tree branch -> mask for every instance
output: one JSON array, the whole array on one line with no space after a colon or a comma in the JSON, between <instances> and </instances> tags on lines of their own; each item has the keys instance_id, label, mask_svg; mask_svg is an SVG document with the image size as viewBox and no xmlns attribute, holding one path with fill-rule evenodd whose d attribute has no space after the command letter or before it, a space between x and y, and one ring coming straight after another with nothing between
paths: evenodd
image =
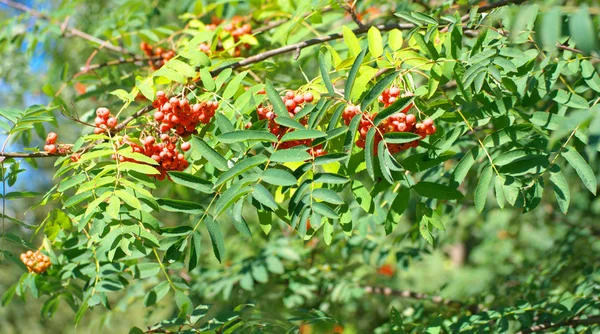
<instances>
[{"instance_id":1,"label":"tree branch","mask_svg":"<svg viewBox=\"0 0 600 334\"><path fill-rule=\"evenodd\" d=\"M561 322L555 323L542 323L520 331L516 334L525 334L537 332L544 331L551 328L564 327L575 327L581 325L591 325L600 324L600 316L592 316L585 319L581 319L580 317L574 317Z\"/></svg>"},{"instance_id":2,"label":"tree branch","mask_svg":"<svg viewBox=\"0 0 600 334\"><path fill-rule=\"evenodd\" d=\"M34 17L45 20L60 27L61 27L61 31L65 31L69 33L74 36L78 37L98 45L102 48L105 48L117 52L129 55L133 54L126 49L112 44L108 40L103 40L94 36L88 34L82 31L77 29L64 26L65 23L57 22L51 17L47 15L26 6L22 4L15 2L11 0L0 0L0 2L10 7L24 12Z\"/></svg>"},{"instance_id":3,"label":"tree branch","mask_svg":"<svg viewBox=\"0 0 600 334\"><path fill-rule=\"evenodd\" d=\"M267 51L251 56L240 61L229 64L216 69L209 73L214 77L227 68L235 69L266 60L275 56L291 52L299 52L303 49L312 46L343 38L342 33L336 33L325 36L318 37ZM404 30L409 30L415 28L415 24L399 23L390 24L368 25L353 30L354 35L367 33L371 27L375 27L381 31L387 31L395 29ZM112 129L111 133L117 133L127 126L130 122L154 109L150 104L128 117ZM9 0L0 0L0 3L4 3L12 7L29 13L34 16L48 20L51 18L27 7ZM66 155L64 154L56 154L50 155L42 152L30 154L24 153L0 153L0 157L19 157L23 158L32 157L48 157ZM515 3L520 3L526 0L506 0L500 2L480 7L479 12L484 11ZM111 44L107 44L128 53L128 51L117 47ZM78 30L68 27L67 31L73 32ZM103 44L109 42L100 40ZM79 34L84 33L79 30Z\"/></svg>"}]
</instances>

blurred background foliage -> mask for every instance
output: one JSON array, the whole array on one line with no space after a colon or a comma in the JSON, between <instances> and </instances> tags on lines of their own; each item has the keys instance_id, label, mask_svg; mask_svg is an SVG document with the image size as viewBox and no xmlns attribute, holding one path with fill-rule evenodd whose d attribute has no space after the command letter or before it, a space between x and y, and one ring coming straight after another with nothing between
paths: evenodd
<instances>
[{"instance_id":1,"label":"blurred background foliage","mask_svg":"<svg viewBox=\"0 0 600 334\"><path fill-rule=\"evenodd\" d=\"M473 324L468 308L491 309L542 301L566 305L583 296L598 296L600 274L598 270L600 249L600 200L586 191L572 188L570 213L563 215L549 200L540 209L524 214L512 208L494 209L479 215L471 203L458 204L444 215L446 231L438 233L435 248L420 238L406 238L416 213L407 211L393 233L386 236L380 222L370 219L356 221L350 237L338 230L330 247L320 237L304 242L283 225L266 236L261 229L257 218L248 221L253 238L245 237L232 228L224 232L229 252L222 264L217 263L206 239L203 244L200 269L189 274L173 265L170 269L173 275L180 275L192 285L192 299L198 303L215 304L210 313L220 319L226 318L230 310L243 303L256 306L244 315L250 321L267 319L273 323L301 325L289 319L302 310L319 309L333 318L302 329L303 333L339 332L341 324L345 333L389 332L390 311L394 308L400 312L404 323L426 326L439 322L460 327L462 322ZM190 17L200 17L207 23L211 13L226 18L236 15L251 15L257 28L266 17L290 18L308 2L314 9L330 5L328 1L219 1L220 7L209 1L186 0L174 1L143 0L67 1L20 1L73 27L108 40L123 38L121 44L136 54L140 34L158 34L175 31ZM0 4L0 21L11 23L0 30L0 88L3 92L0 107L23 109L30 105L50 103L63 82L86 64L95 47L60 31L60 26L36 19ZM95 333L100 331L127 332L133 325L140 328L178 314L172 296L162 300L158 307L145 309L140 302L145 293L141 286L110 299L112 310L92 309L76 330L72 325L73 311L63 303L51 320L41 314L43 301L28 297L27 304L15 298L9 306L0 308L0 333ZM571 35L576 44L598 55L599 8L596 1L547 1L536 1L544 15L536 23L536 37L541 44L554 38L548 34ZM119 88L129 90L135 79L131 74L137 65L132 64L103 69L101 78L93 74L82 75L61 90L65 114L76 114L89 119L97 106L119 102L107 93ZM321 11L305 23L284 24L268 37L259 34L260 45L265 49L340 30L339 22L351 23L343 11ZM296 61L274 59L255 66L258 72L293 88L305 83L303 72L309 79L318 75L314 53L304 51ZM453 7L463 12L476 2L423 0L397 3L393 1L358 1L358 8L375 17L397 10L418 10ZM41 159L37 169L26 167L31 182L18 182L13 188L44 192L52 185L53 161ZM37 200L8 201L7 214L33 224L40 223L53 208L48 206L28 210ZM23 269L4 260L0 264L0 296L22 275ZM80 134L80 126L60 115L56 109L57 123L48 126L47 130L59 128L65 142L74 141ZM174 185L160 189L160 196L184 199L194 196L188 189ZM399 295L404 289L462 303L444 305L429 298L405 298ZM551 19L582 12L581 25L565 21L556 29L549 29ZM165 224L176 226L192 219L182 214L167 213L160 217ZM520 20L519 8L503 8L497 15ZM104 50L93 57L95 64L116 58L110 51ZM594 39L580 39L589 32L580 31L589 16ZM581 187L574 172L564 171L572 187ZM465 189L474 189L478 180L472 174L465 182ZM9 231L23 235L32 232L9 224ZM42 145L43 139L35 136L27 146ZM9 242L6 247L16 253L23 251ZM18 151L24 144L16 141L10 146ZM388 292L370 287L390 287ZM156 283L149 279L145 288ZM291 28L296 32L288 37Z\"/></svg>"}]
</instances>

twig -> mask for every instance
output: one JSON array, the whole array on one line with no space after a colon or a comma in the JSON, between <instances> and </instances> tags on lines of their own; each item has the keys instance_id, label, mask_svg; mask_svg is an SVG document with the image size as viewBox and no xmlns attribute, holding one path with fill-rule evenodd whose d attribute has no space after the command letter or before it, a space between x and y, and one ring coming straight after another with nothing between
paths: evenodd
<instances>
[{"instance_id":1,"label":"twig","mask_svg":"<svg viewBox=\"0 0 600 334\"><path fill-rule=\"evenodd\" d=\"M435 303L444 305L460 307L464 305L464 303L458 301L446 299L440 296L432 296L422 293L404 290L395 290L388 287L382 288L381 287L365 286L364 289L366 293L386 295L387 296L391 296L421 300L430 300Z\"/></svg>"},{"instance_id":2,"label":"twig","mask_svg":"<svg viewBox=\"0 0 600 334\"><path fill-rule=\"evenodd\" d=\"M479 7L477 11L478 13L490 11L490 10L505 6L511 4L520 4L526 1L527 0L504 0L502 1L501 1L489 4ZM466 14L461 17L461 22L463 23L469 20L470 16L470 14ZM447 32L449 28L449 26L447 26L440 30L440 32Z\"/></svg>"},{"instance_id":3,"label":"twig","mask_svg":"<svg viewBox=\"0 0 600 334\"><path fill-rule=\"evenodd\" d=\"M57 22L51 17L24 5L10 0L0 0L0 2L12 8L25 12L30 15L34 17L48 21L53 24L57 25L61 27L61 31L65 31L69 33L74 36L78 37L96 44L100 45L101 48L105 48L117 52L130 55L131 54L128 50L112 44L105 40L95 37L77 29L64 26L66 22L65 23Z\"/></svg>"},{"instance_id":4,"label":"twig","mask_svg":"<svg viewBox=\"0 0 600 334\"><path fill-rule=\"evenodd\" d=\"M600 316L594 316L584 319L579 318L581 317L575 317L556 323L542 323L520 331L516 334L525 334L537 332L544 331L551 328L562 327L575 327L581 325L591 325L600 324Z\"/></svg>"},{"instance_id":5,"label":"twig","mask_svg":"<svg viewBox=\"0 0 600 334\"><path fill-rule=\"evenodd\" d=\"M338 5L346 11L350 15L353 20L358 26L359 28L363 28L366 26L365 25L360 19L356 13L355 8L355 1L350 5L346 4L341 0L337 0Z\"/></svg>"}]
</instances>

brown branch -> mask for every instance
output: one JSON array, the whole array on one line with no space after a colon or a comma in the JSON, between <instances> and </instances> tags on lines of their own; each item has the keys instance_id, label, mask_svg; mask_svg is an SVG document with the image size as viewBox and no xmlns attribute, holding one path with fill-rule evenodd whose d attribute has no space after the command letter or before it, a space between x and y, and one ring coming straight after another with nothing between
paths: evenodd
<instances>
[{"instance_id":1,"label":"brown branch","mask_svg":"<svg viewBox=\"0 0 600 334\"><path fill-rule=\"evenodd\" d=\"M544 331L551 328L564 327L574 327L582 325L591 325L600 324L600 316L593 316L585 319L581 319L580 317L576 317L572 318L556 323L544 323L532 326L532 327L521 330L516 334L524 334L537 332Z\"/></svg>"},{"instance_id":2,"label":"brown branch","mask_svg":"<svg viewBox=\"0 0 600 334\"><path fill-rule=\"evenodd\" d=\"M494 9L512 4L520 4L526 1L527 0L505 0L501 1L485 5L478 8L477 12L480 13L489 11ZM463 23L469 20L470 16L470 14L466 14L461 17L461 22ZM443 28L440 32L447 32L449 28L449 26L447 26Z\"/></svg>"},{"instance_id":3,"label":"brown branch","mask_svg":"<svg viewBox=\"0 0 600 334\"><path fill-rule=\"evenodd\" d=\"M359 28L361 28L365 27L365 24L359 19L357 14L355 10L355 2L354 2L350 5L344 3L343 0L337 0L338 5L348 13L351 17L353 21L357 24Z\"/></svg>"},{"instance_id":4,"label":"brown branch","mask_svg":"<svg viewBox=\"0 0 600 334\"><path fill-rule=\"evenodd\" d=\"M74 36L78 37L96 44L100 45L101 48L105 48L117 52L130 55L131 53L127 49L111 44L108 40L103 40L94 36L88 34L82 31L77 29L64 26L65 23L60 22L56 22L53 18L47 15L26 6L22 4L15 2L11 0L0 0L0 2L10 7L24 12L34 17L45 20L60 27L61 31L65 31Z\"/></svg>"}]
</instances>

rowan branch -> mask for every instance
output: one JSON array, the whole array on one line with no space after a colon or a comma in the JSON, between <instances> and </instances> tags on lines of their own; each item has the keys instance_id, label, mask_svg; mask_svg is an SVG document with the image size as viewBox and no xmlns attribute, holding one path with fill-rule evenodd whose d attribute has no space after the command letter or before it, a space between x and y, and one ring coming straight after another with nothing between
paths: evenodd
<instances>
[{"instance_id":1,"label":"rowan branch","mask_svg":"<svg viewBox=\"0 0 600 334\"><path fill-rule=\"evenodd\" d=\"M236 69L252 64L257 63L282 54L293 52L299 53L302 49L312 46L343 38L342 33L335 33L326 36L318 37L267 51L246 58L240 61L226 65L211 71L210 74L214 77L227 68ZM371 27L375 27L381 31L389 31L394 29L405 30L409 30L417 27L413 24L407 23L393 23L391 24L368 25L353 30L354 35L366 34ZM129 123L154 109L150 104L128 117L111 130L112 134L119 132L126 127ZM67 155L58 153L50 155L42 152L29 154L15 152L17 153L0 153L0 157L15 157L26 158L31 157L35 158L40 157L53 157ZM51 19L43 14L10 0L0 0L0 3L5 3L12 7L28 12L34 16L49 20ZM481 11L492 9L514 3L520 3L526 0L506 0L491 5L483 6L478 10ZM77 30L70 28L66 30Z\"/></svg>"},{"instance_id":2,"label":"rowan branch","mask_svg":"<svg viewBox=\"0 0 600 334\"><path fill-rule=\"evenodd\" d=\"M521 330L516 334L525 334L544 331L548 329L560 327L574 327L582 325L591 325L600 324L600 316L593 316L585 319L581 319L581 317L575 317L556 323L551 323L553 322L538 324L526 329Z\"/></svg>"},{"instance_id":3,"label":"rowan branch","mask_svg":"<svg viewBox=\"0 0 600 334\"><path fill-rule=\"evenodd\" d=\"M452 300L444 298L440 296L434 296L422 293L405 290L395 290L388 287L383 288L381 287L365 286L364 289L366 293L377 294L388 296L393 296L397 297L414 299L421 300L429 300L436 304L440 304L449 306L460 307L464 306L465 304L459 301Z\"/></svg>"},{"instance_id":4,"label":"rowan branch","mask_svg":"<svg viewBox=\"0 0 600 334\"><path fill-rule=\"evenodd\" d=\"M115 52L131 55L132 53L126 49L112 44L109 41L98 38L75 28L66 27L64 22L58 22L51 17L45 14L35 10L22 4L15 2L11 0L0 0L0 2L12 8L19 10L28 14L34 17L45 20L53 24L58 26L63 32L65 31L72 35L83 39L93 43L100 45L101 48L105 48Z\"/></svg>"}]
</instances>

